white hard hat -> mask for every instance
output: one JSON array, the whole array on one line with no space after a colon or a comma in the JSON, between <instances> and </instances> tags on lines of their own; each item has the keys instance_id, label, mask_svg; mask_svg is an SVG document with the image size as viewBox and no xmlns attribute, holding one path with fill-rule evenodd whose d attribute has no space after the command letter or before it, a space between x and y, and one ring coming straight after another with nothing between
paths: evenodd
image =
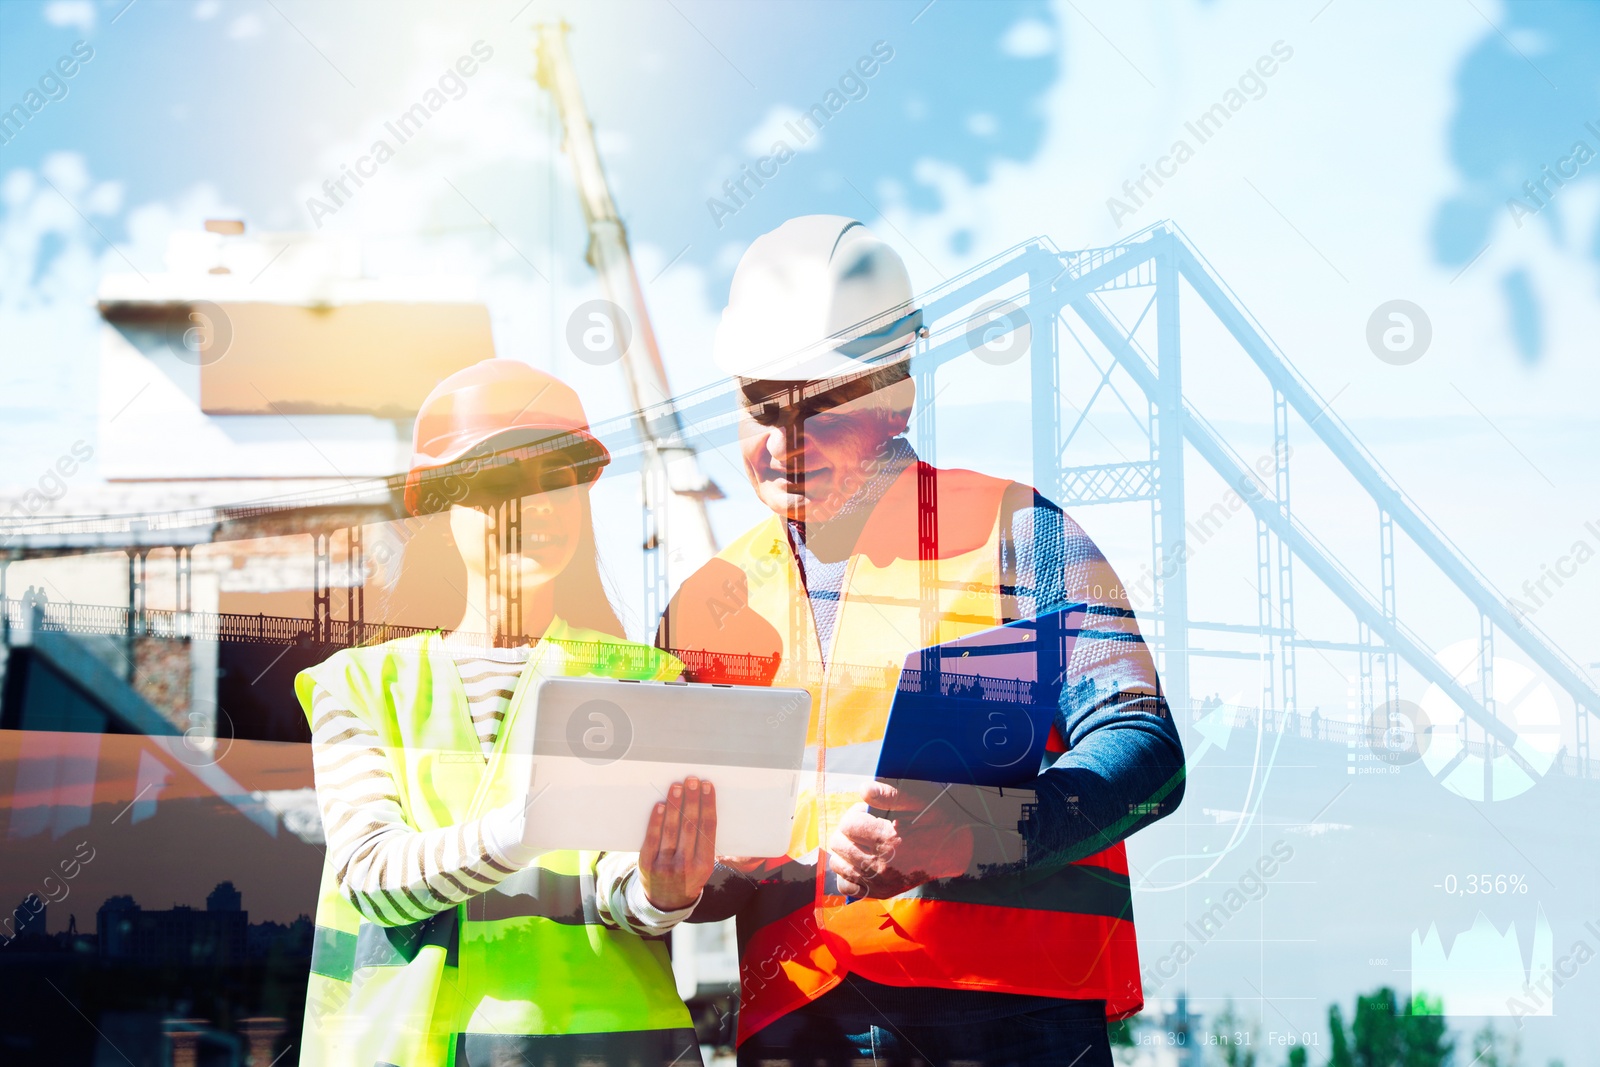
<instances>
[{"instance_id":1,"label":"white hard hat","mask_svg":"<svg viewBox=\"0 0 1600 1067\"><path fill-rule=\"evenodd\" d=\"M737 266L715 338L713 358L727 375L777 381L808 381L836 377L898 363L911 356L911 344L921 327L921 311L912 307L911 281L901 257L857 220L835 215L809 215L792 219L753 241Z\"/></svg>"}]
</instances>

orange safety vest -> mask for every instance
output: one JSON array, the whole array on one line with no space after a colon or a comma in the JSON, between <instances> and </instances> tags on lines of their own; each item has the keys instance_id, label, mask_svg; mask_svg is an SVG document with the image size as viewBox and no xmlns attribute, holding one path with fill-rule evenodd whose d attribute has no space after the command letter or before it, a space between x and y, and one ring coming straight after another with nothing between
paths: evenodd
<instances>
[{"instance_id":1,"label":"orange safety vest","mask_svg":"<svg viewBox=\"0 0 1600 1067\"><path fill-rule=\"evenodd\" d=\"M816 776L803 779L788 859L815 863L814 885L765 881L740 917L741 979L740 1040L834 988L849 972L881 984L995 991L1105 1001L1108 1018L1127 1018L1143 1006L1126 857L1122 842L1076 862L998 874L979 872L985 849L978 847L967 876L928 882L894 898L852 901L828 892L826 856L817 857L843 812L856 803L872 774L901 670L909 653L1007 622L999 563L1000 523L1013 507L1032 504L1030 488L968 471L914 463L897 478L866 519L847 563L828 662L824 665L809 600L782 520L775 515L737 540L688 580L672 600L659 637L703 681L748 681L731 671L718 675L719 654L730 663L774 662L770 684L804 686L813 694L807 758ZM1022 806L1016 792L963 786L979 839L1005 837L1007 816Z\"/></svg>"}]
</instances>

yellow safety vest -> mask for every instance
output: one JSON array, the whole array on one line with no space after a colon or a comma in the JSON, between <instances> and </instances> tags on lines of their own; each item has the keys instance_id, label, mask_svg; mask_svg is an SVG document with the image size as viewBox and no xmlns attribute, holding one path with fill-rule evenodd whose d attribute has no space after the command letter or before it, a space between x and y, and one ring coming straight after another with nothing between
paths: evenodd
<instances>
[{"instance_id":1,"label":"yellow safety vest","mask_svg":"<svg viewBox=\"0 0 1600 1067\"><path fill-rule=\"evenodd\" d=\"M665 943L613 929L600 921L595 893L596 852L546 852L499 886L420 922L391 927L364 918L340 892L330 864L323 868L300 1062L331 1067L468 1067L503 1063L592 1063L646 1067L700 1062L689 1013L677 994ZM310 719L313 686L321 686L379 733L408 819L415 830L428 831L467 822L519 798L527 767L505 749L537 677L592 674L640 680L671 680L682 671L678 660L658 650L556 622L531 653L518 681L493 751L486 765L455 663L437 634L430 633L371 647L344 650L296 677L297 696Z\"/></svg>"},{"instance_id":2,"label":"yellow safety vest","mask_svg":"<svg viewBox=\"0 0 1600 1067\"><path fill-rule=\"evenodd\" d=\"M740 1040L835 987L850 972L882 984L996 991L1104 1001L1110 1018L1131 1016L1142 1004L1127 862L1123 843L1050 870L983 874L985 850L1004 846L1010 800L969 786L949 791L970 816L975 845L969 876L930 881L896 897L849 902L828 889L826 858L813 860L872 775L907 654L1006 622L1007 592L999 567L999 537L1008 498L1018 507L1032 502L1032 489L971 471L912 464L901 474L875 506L851 551L841 589L828 661L824 663L808 596L782 521L775 517L756 525L685 582L674 598L661 632L662 642L696 665L693 681L717 681L718 653L777 664L768 683L806 687L812 694L807 775L801 786L788 857L817 864L813 888L765 882L740 917L741 965Z\"/></svg>"}]
</instances>

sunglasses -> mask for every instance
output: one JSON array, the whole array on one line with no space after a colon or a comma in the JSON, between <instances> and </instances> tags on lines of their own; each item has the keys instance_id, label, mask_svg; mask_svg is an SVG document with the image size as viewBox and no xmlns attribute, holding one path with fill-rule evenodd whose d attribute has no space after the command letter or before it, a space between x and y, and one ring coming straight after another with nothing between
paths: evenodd
<instances>
[{"instance_id":1,"label":"sunglasses","mask_svg":"<svg viewBox=\"0 0 1600 1067\"><path fill-rule=\"evenodd\" d=\"M801 424L815 416L825 414L852 401L891 387L907 377L906 369L902 366L859 373L836 384L829 382L780 382L742 379L738 387L741 405L745 413L759 425Z\"/></svg>"}]
</instances>

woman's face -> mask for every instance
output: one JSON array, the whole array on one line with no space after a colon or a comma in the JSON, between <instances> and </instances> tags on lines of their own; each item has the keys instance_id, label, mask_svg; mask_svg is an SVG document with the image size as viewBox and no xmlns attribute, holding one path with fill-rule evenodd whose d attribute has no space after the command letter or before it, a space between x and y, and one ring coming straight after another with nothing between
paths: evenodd
<instances>
[{"instance_id":1,"label":"woman's face","mask_svg":"<svg viewBox=\"0 0 1600 1067\"><path fill-rule=\"evenodd\" d=\"M584 527L582 520L588 485L580 485L540 492L521 499L521 552L502 560L503 566L519 559L524 589L533 589L553 581L576 555ZM483 544L489 520L476 508L454 505L450 513L450 524L453 537L469 573L481 578L487 569Z\"/></svg>"}]
</instances>

